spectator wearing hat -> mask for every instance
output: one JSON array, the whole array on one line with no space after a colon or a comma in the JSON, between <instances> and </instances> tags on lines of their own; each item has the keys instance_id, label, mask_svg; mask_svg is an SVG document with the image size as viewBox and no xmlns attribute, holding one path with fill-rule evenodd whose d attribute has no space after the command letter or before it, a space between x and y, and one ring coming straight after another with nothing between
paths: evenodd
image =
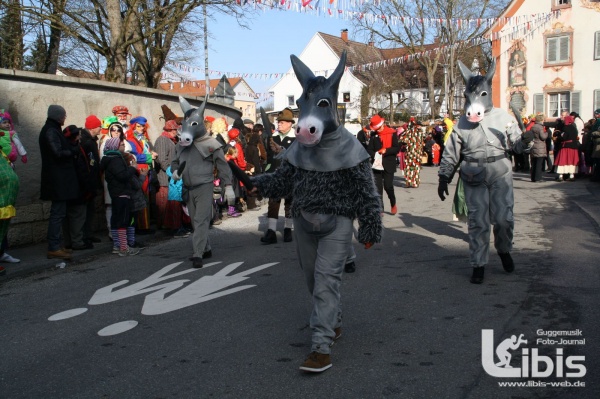
<instances>
[{"instance_id":1,"label":"spectator wearing hat","mask_svg":"<svg viewBox=\"0 0 600 399\"><path fill-rule=\"evenodd\" d=\"M0 149L13 166L19 155L23 163L27 163L28 159L27 156L27 152L22 143L17 133L14 129L14 125L10 113L0 108Z\"/></svg>"},{"instance_id":2,"label":"spectator wearing hat","mask_svg":"<svg viewBox=\"0 0 600 399\"><path fill-rule=\"evenodd\" d=\"M89 115L85 121L85 128L81 130L79 143L86 157L88 162L91 191L90 189L91 198L86 199L86 216L83 228L84 242L89 243L97 243L101 241L98 237L93 236L93 226L95 211L95 199L98 193L101 193L103 188L100 173L99 135L101 134L102 123L100 119L95 115Z\"/></svg>"},{"instance_id":3,"label":"spectator wearing hat","mask_svg":"<svg viewBox=\"0 0 600 399\"><path fill-rule=\"evenodd\" d=\"M397 213L396 199L394 191L393 180L396 167L396 158L400 148L396 131L385 124L385 119L379 115L375 115L371 118L369 127L372 131L370 140L366 150L371 156L373 161L378 153L381 157L382 161L383 170L373 169L375 183L381 199L382 209L384 209L383 200L383 191L385 190L390 202L392 216Z\"/></svg>"},{"instance_id":4,"label":"spectator wearing hat","mask_svg":"<svg viewBox=\"0 0 600 399\"><path fill-rule=\"evenodd\" d=\"M136 188L132 183L137 176L146 174L147 170L139 171L125 159L126 154L124 140L117 137L107 139L104 150L104 155L101 161L101 169L103 170L107 184L109 193L112 199L111 230L114 234L113 241L113 252L121 256L128 256L139 254L139 249L129 245L128 242L131 242L130 236L133 202L132 198Z\"/></svg>"},{"instance_id":5,"label":"spectator wearing hat","mask_svg":"<svg viewBox=\"0 0 600 399\"><path fill-rule=\"evenodd\" d=\"M113 106L112 112L115 117L117 117L119 123L126 129L129 125L129 120L131 116L127 107L122 105L118 105L114 107Z\"/></svg>"},{"instance_id":6,"label":"spectator wearing hat","mask_svg":"<svg viewBox=\"0 0 600 399\"><path fill-rule=\"evenodd\" d=\"M246 135L251 132L251 129L249 129L245 126L243 121L241 118L237 117L236 119L235 117L233 124L232 123L232 128L236 128L240 133L238 137L238 142L240 143L243 150L245 152L247 146Z\"/></svg>"},{"instance_id":7,"label":"spectator wearing hat","mask_svg":"<svg viewBox=\"0 0 600 399\"><path fill-rule=\"evenodd\" d=\"M244 118L243 123L246 127L248 129L251 131L253 130L255 123L255 122L250 119L245 119Z\"/></svg>"},{"instance_id":8,"label":"spectator wearing hat","mask_svg":"<svg viewBox=\"0 0 600 399\"><path fill-rule=\"evenodd\" d=\"M277 115L277 125L278 129L274 132L267 149L267 164L265 172L270 173L274 172L280 165L281 161L275 158L276 155L288 148L296 140L295 132L292 128L295 121L293 111L289 108L285 108ZM275 233L278 219L281 202L281 198L269 198L267 218L268 216L268 228L261 240L262 244L272 244L277 243L277 237ZM292 198L284 198L284 205L285 218L283 238L285 243L293 240L292 235L293 221L290 210L292 202Z\"/></svg>"},{"instance_id":9,"label":"spectator wearing hat","mask_svg":"<svg viewBox=\"0 0 600 399\"><path fill-rule=\"evenodd\" d=\"M158 167L158 176L159 188L156 194L157 218L157 227L172 230L175 238L189 237L190 233L182 227L182 208L180 202L169 200L169 179L166 172L175 156L177 137L177 131L179 126L175 120L170 120L165 123L162 134L156 140L154 144L154 148L157 153Z\"/></svg>"},{"instance_id":10,"label":"spectator wearing hat","mask_svg":"<svg viewBox=\"0 0 600 399\"><path fill-rule=\"evenodd\" d=\"M65 109L59 105L49 105L47 113L47 119L45 124L42 128L39 137L39 145L42 162L41 169L41 177L40 200L51 201L50 213L47 232L48 246L47 256L50 260L54 258L63 259L71 259L71 254L62 247L62 225L67 213L67 201L77 199L79 195L79 185L74 160L79 154L79 150L72 147L62 132L61 128L64 124L67 116Z\"/></svg>"},{"instance_id":11,"label":"spectator wearing hat","mask_svg":"<svg viewBox=\"0 0 600 399\"><path fill-rule=\"evenodd\" d=\"M147 203L149 203L150 189L150 167L158 155L153 149L147 132L149 127L147 119L142 116L138 116L130 120L130 127L126 134L126 140L130 143L132 148L131 152L136 158L138 170L147 170L147 177L142 186L142 191L146 197ZM150 233L150 217L149 206L138 212L136 227L139 233Z\"/></svg>"}]
</instances>

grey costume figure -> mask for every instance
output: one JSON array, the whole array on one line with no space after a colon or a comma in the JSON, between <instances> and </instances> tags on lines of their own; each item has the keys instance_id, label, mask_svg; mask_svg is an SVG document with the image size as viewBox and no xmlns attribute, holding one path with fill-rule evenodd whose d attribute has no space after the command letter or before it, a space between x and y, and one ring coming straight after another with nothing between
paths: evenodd
<instances>
[{"instance_id":1,"label":"grey costume figure","mask_svg":"<svg viewBox=\"0 0 600 399\"><path fill-rule=\"evenodd\" d=\"M460 176L464 183L465 198L468 209L468 223L470 262L473 267L472 283L479 284L483 282L484 267L488 262L489 251L490 225L493 225L494 244L506 272L511 272L515 269L511 255L514 224L513 211L514 204L512 178L512 166L507 154L511 148L517 153L522 153L521 130L517 121L504 110L493 107L491 100L492 96L491 83L495 70L495 61L485 77L474 75L459 60L459 68L465 81L465 113L454 128L445 148L439 171L439 181L438 194L443 201L448 193L448 185L460 161Z\"/></svg>"},{"instance_id":2,"label":"grey costume figure","mask_svg":"<svg viewBox=\"0 0 600 399\"><path fill-rule=\"evenodd\" d=\"M185 114L182 124L179 143L176 148L176 153L170 169L175 171L172 176L176 180L183 179L183 199L187 206L194 229L192 238L193 246L193 255L191 259L195 268L201 268L203 264L202 259L212 257L212 251L208 237L209 227L213 209L212 205L214 185L214 168L216 167L222 183L225 187L225 199L235 198L232 186L232 172L224 157L221 145L217 140L207 135L204 123L204 111L206 103L206 99L198 109L193 109L184 98L179 97L181 107Z\"/></svg>"},{"instance_id":3,"label":"grey costume figure","mask_svg":"<svg viewBox=\"0 0 600 399\"><path fill-rule=\"evenodd\" d=\"M355 137L339 124L337 113L337 91L344 69L346 55L344 51L336 69L328 79L321 76L317 77L295 56L291 56L293 68L303 88L303 93L297 102L300 112L295 142L282 154L282 164L274 173L261 175L252 179L259 193L265 196L280 198L291 196L294 200L290 211L294 220L294 237L300 262L313 302L313 309L310 319L312 334L312 352L299 369L310 372L321 372L331 367L330 348L334 341L341 336L341 309L340 290L341 278L346 259L352 256L349 250L352 244L353 220L358 218L359 226L357 239L368 248L374 243L380 242L382 231L380 198L374 185L369 154Z\"/></svg>"}]
</instances>

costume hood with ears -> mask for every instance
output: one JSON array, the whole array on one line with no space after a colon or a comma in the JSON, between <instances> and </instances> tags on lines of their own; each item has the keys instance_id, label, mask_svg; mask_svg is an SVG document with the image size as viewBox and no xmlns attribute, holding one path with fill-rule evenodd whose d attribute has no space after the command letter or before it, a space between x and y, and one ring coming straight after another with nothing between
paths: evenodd
<instances>
[{"instance_id":1,"label":"costume hood with ears","mask_svg":"<svg viewBox=\"0 0 600 399\"><path fill-rule=\"evenodd\" d=\"M329 172L353 167L371 157L357 139L340 124L337 109L338 88L345 68L346 52L344 51L336 68L329 78L315 75L297 56L291 55L291 62L296 75L303 89L303 93L297 101L299 112L296 134L296 139L282 155L289 163L301 169L325 172Z\"/></svg>"},{"instance_id":2,"label":"costume hood with ears","mask_svg":"<svg viewBox=\"0 0 600 399\"><path fill-rule=\"evenodd\" d=\"M291 62L295 73L303 89L303 93L297 101L300 112L297 125L296 139L302 144L308 146L316 145L321 139L323 135L336 130L340 124L337 109L337 101L338 89L340 81L344 72L346 59L346 52L344 51L341 56L338 65L329 78L321 76L315 76L311 70L298 58L294 55L291 55Z\"/></svg>"},{"instance_id":3,"label":"costume hood with ears","mask_svg":"<svg viewBox=\"0 0 600 399\"><path fill-rule=\"evenodd\" d=\"M465 83L465 115L468 121L472 123L479 123L484 118L485 114L493 109L492 96L492 81L496 67L496 62L493 60L485 76L477 75L473 74L461 61L458 61L458 66Z\"/></svg>"},{"instance_id":4,"label":"costume hood with ears","mask_svg":"<svg viewBox=\"0 0 600 399\"><path fill-rule=\"evenodd\" d=\"M179 135L180 139L179 144L183 146L189 146L194 141L206 135L206 130L204 122L204 112L208 98L207 95L199 108L193 108L183 96L179 96L180 105L184 114Z\"/></svg>"}]
</instances>

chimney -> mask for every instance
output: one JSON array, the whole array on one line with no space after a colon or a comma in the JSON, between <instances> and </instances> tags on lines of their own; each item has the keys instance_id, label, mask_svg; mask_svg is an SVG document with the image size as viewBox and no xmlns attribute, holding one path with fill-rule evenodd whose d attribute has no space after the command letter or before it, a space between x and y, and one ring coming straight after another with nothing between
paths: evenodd
<instances>
[{"instance_id":1,"label":"chimney","mask_svg":"<svg viewBox=\"0 0 600 399\"><path fill-rule=\"evenodd\" d=\"M348 41L348 29L343 29L341 32L341 39L345 42L347 43Z\"/></svg>"}]
</instances>

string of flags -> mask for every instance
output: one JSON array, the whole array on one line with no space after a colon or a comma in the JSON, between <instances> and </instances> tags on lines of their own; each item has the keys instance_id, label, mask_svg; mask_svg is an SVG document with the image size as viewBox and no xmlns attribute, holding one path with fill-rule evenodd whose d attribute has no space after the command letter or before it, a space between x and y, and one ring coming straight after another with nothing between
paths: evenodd
<instances>
[{"instance_id":1,"label":"string of flags","mask_svg":"<svg viewBox=\"0 0 600 399\"><path fill-rule=\"evenodd\" d=\"M486 43L492 40L511 41L521 37L526 37L534 33L541 26L560 16L560 10L556 10L548 13L541 13L531 16L532 18L522 20L518 17L512 18L521 21L521 22L500 32L493 32L488 36L483 36L460 42L451 45L441 46L421 52L412 54L407 54L396 58L346 67L350 72L371 70L376 68L388 66L404 62L411 62L420 57L433 55L433 53L446 51L451 48L455 49L462 46L474 46ZM266 80L277 79L290 75L294 76L294 73L284 73L280 72L272 73L246 73L232 72L217 70L209 70L209 76L220 77L224 75L229 78L237 78ZM166 64L179 71L190 74L203 72L205 68L201 68L172 61ZM173 79L185 83L198 81L196 79L170 74L167 72L163 74L163 79ZM315 75L322 75L327 76L333 70L324 70L320 71L314 71Z\"/></svg>"}]
</instances>

